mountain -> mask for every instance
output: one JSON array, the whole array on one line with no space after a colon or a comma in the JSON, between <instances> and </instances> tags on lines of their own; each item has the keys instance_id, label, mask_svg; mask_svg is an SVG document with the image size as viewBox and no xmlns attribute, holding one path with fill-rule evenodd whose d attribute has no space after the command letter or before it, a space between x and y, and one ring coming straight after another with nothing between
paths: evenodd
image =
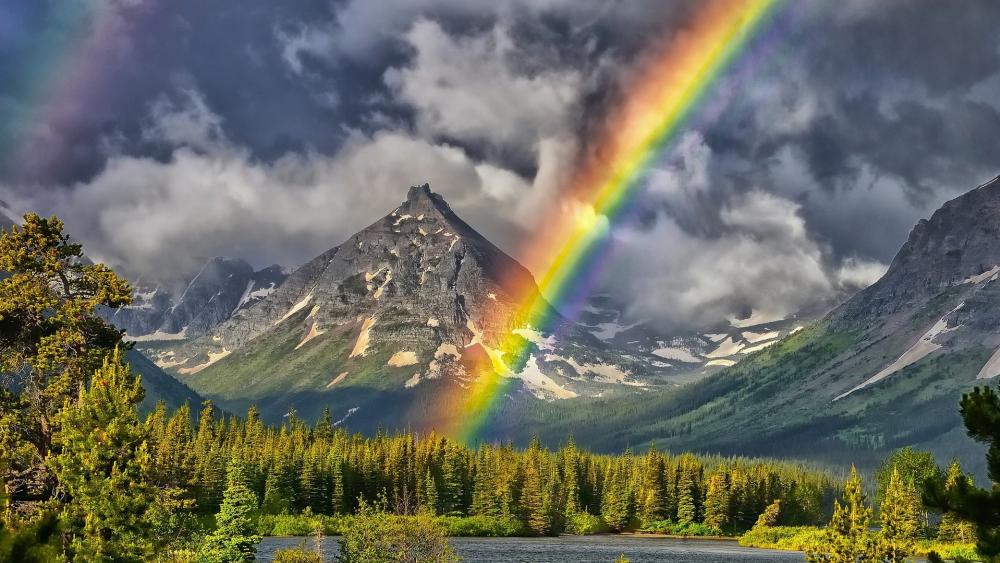
<instances>
[{"instance_id":1,"label":"mountain","mask_svg":"<svg viewBox=\"0 0 1000 563\"><path fill-rule=\"evenodd\" d=\"M765 322L730 320L701 331L665 329L647 320L625 321L624 305L605 295L592 296L579 316L579 322L596 337L620 348L648 354L657 358L652 362L675 382L695 381L729 366L756 352L778 343L784 337L798 332L821 316L807 312L784 319Z\"/></svg>"},{"instance_id":2,"label":"mountain","mask_svg":"<svg viewBox=\"0 0 1000 563\"><path fill-rule=\"evenodd\" d=\"M338 418L350 416L352 429L362 430L389 427L427 428L439 424L490 360L503 357L502 345L513 332L532 348L525 368L505 375L517 380L509 401L536 404L581 397L633 394L658 387L674 387L666 361L650 352L627 350L598 338L586 327L558 317L552 332L543 335L519 318L519 305L539 292L530 272L459 218L441 196L425 185L411 188L399 208L294 271L274 291L197 338L140 342L140 347L160 365L201 393L237 413L256 403L266 419L277 420L293 408L308 420L329 406Z\"/></svg>"},{"instance_id":3,"label":"mountain","mask_svg":"<svg viewBox=\"0 0 1000 563\"><path fill-rule=\"evenodd\" d=\"M256 271L244 260L218 257L207 261L191 279L170 282L154 281L141 277L132 282L135 289L133 304L119 309L102 311L102 316L127 333L126 339L131 341L180 339L203 335L241 309L252 305L268 295L285 280L286 274L279 265Z\"/></svg>"},{"instance_id":4,"label":"mountain","mask_svg":"<svg viewBox=\"0 0 1000 563\"><path fill-rule=\"evenodd\" d=\"M611 448L616 443L655 443L665 448L748 454L796 456L832 460L876 460L888 450L908 445L931 449L943 460L956 455L981 469L982 453L966 436L957 408L961 394L976 385L990 384L1000 371L1000 182L999 177L943 205L931 218L918 223L882 278L816 322L743 359L739 363L672 393L592 404L559 405L548 413L509 410L496 434L519 436L518 427L541 428L544 437L574 430L578 442Z\"/></svg>"},{"instance_id":5,"label":"mountain","mask_svg":"<svg viewBox=\"0 0 1000 563\"><path fill-rule=\"evenodd\" d=\"M147 411L152 410L158 401L163 401L170 410L176 409L186 403L190 405L193 413L197 413L203 399L186 385L166 373L141 353L135 350L131 350L126 353L126 359L131 367L134 374L140 377L146 395L140 405L141 410Z\"/></svg>"}]
</instances>

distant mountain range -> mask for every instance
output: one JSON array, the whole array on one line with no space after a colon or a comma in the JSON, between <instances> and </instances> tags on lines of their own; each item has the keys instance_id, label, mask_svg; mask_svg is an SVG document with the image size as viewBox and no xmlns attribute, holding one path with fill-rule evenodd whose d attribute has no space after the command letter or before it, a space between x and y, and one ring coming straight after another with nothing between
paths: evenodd
<instances>
[{"instance_id":1,"label":"distant mountain range","mask_svg":"<svg viewBox=\"0 0 1000 563\"><path fill-rule=\"evenodd\" d=\"M943 459L956 456L981 465L982 451L966 437L957 409L961 393L976 385L990 384L1000 370L1000 177L950 202L917 224L882 279L858 293L820 320L723 370L675 392L573 405L555 405L552 412L543 413L510 405L494 435L525 437L520 428L537 428L551 440L573 431L579 441L608 449L653 442L664 448L765 455L782 455L835 460L877 458L887 450L909 445L931 449Z\"/></svg>"}]
</instances>

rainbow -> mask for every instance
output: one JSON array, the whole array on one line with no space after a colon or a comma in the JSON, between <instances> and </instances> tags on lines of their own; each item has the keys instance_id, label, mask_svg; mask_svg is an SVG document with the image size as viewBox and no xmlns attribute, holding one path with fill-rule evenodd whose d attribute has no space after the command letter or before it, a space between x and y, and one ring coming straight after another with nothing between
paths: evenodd
<instances>
[{"instance_id":1,"label":"rainbow","mask_svg":"<svg viewBox=\"0 0 1000 563\"><path fill-rule=\"evenodd\" d=\"M131 43L142 38L148 26L155 24L163 3L147 2L130 4L90 0L78 0L51 8L50 24L42 35L33 39L8 78L16 87L19 101L12 119L0 124L0 161L10 166L14 179L27 166L36 172L54 165L72 151L72 133L89 119L95 105L113 89L119 74L133 54ZM22 7L14 7L11 15L12 27L22 20L30 20L39 9L29 3Z\"/></svg>"},{"instance_id":2,"label":"rainbow","mask_svg":"<svg viewBox=\"0 0 1000 563\"><path fill-rule=\"evenodd\" d=\"M610 245L609 228L625 215L645 174L658 159L668 153L712 89L736 62L776 9L781 0L709 0L699 7L689 28L654 51L645 64L641 63L625 100L612 111L601 134L570 179L546 227L523 254L530 270L538 274L538 291L527 291L516 317L519 324L547 333L563 318L574 318L598 276ZM508 335L495 350L488 350L490 363L463 394L460 410L449 417L450 427L446 433L469 444L480 440L497 406L514 381L505 375L522 370L532 349L520 336Z\"/></svg>"}]
</instances>

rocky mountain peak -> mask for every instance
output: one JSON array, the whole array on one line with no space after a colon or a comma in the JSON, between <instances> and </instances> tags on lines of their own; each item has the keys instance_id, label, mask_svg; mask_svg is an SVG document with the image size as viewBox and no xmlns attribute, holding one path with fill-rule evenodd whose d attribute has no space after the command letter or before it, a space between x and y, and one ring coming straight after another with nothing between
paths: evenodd
<instances>
[{"instance_id":1,"label":"rocky mountain peak","mask_svg":"<svg viewBox=\"0 0 1000 563\"><path fill-rule=\"evenodd\" d=\"M859 293L831 315L837 325L867 325L870 318L882 317L916 307L941 292L967 283L1000 268L1000 175L974 189L947 202L927 219L920 220L913 228L906 242L894 258L886 274L879 281Z\"/></svg>"}]
</instances>

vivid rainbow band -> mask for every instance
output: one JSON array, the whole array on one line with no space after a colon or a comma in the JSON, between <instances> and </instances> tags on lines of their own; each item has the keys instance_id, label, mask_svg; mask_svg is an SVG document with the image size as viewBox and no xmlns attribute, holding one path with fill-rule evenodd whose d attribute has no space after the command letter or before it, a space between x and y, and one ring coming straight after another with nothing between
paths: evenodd
<instances>
[{"instance_id":1,"label":"vivid rainbow band","mask_svg":"<svg viewBox=\"0 0 1000 563\"><path fill-rule=\"evenodd\" d=\"M567 190L584 219L571 218L550 229L537 246L545 247L544 241L561 241L547 257L536 258L536 262L544 264L538 279L539 293L530 293L518 312L523 324L548 333L560 312L572 319L599 271L609 245L608 228L626 213L637 187L653 163L670 150L692 115L717 81L737 60L780 2L776 0L719 0L706 2L697 15L687 35L673 41L645 68L629 96L614 114L597 148L605 149L604 155L586 159ZM490 353L492 370L484 370L466 393L461 413L454 417L449 434L470 444L480 439L500 399L509 391L514 380L504 375L523 368L533 348L522 338L511 335L498 348L506 354Z\"/></svg>"}]
</instances>

